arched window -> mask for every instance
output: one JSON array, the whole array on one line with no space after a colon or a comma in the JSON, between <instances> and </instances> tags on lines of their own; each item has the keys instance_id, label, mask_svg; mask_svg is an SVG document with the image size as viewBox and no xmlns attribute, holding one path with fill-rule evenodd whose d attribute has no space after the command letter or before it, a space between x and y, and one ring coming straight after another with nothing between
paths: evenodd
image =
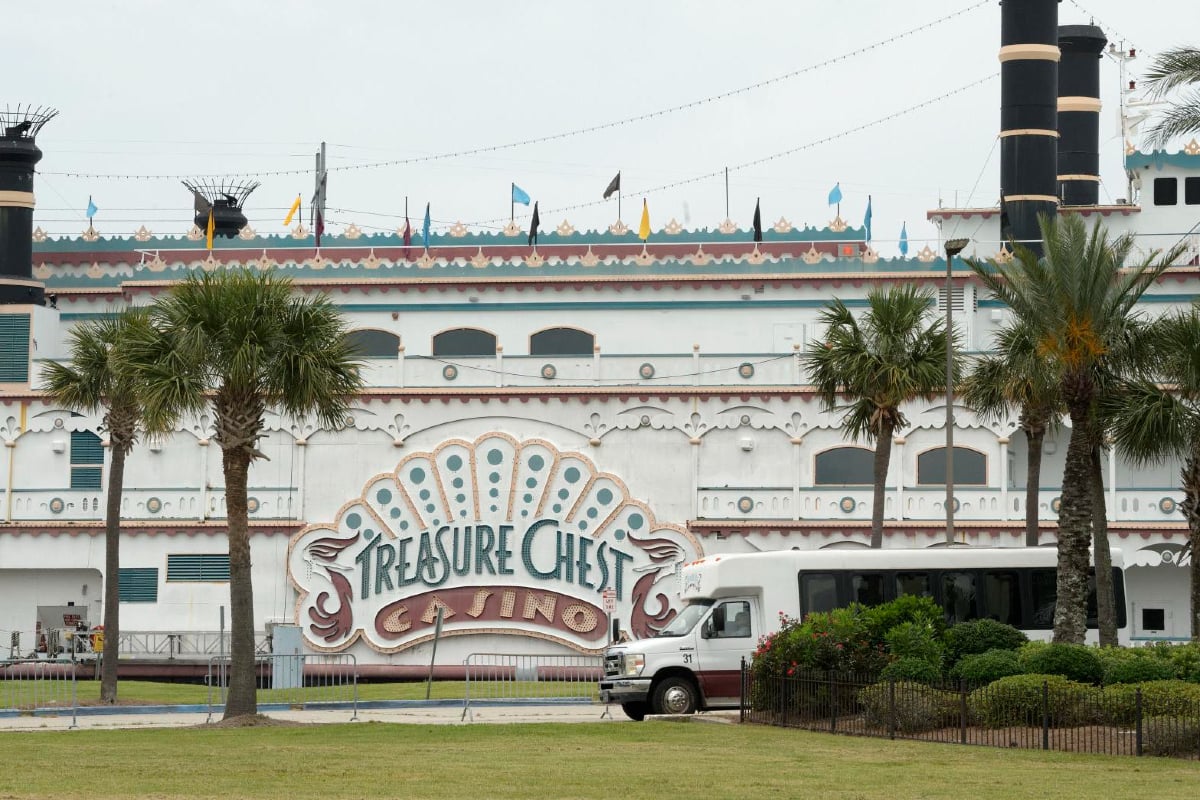
<instances>
[{"instance_id":1,"label":"arched window","mask_svg":"<svg viewBox=\"0 0 1200 800\"><path fill-rule=\"evenodd\" d=\"M399 337L389 332L371 329L349 331L347 338L355 356L361 358L396 358L398 354Z\"/></svg>"},{"instance_id":2,"label":"arched window","mask_svg":"<svg viewBox=\"0 0 1200 800\"><path fill-rule=\"evenodd\" d=\"M562 327L540 331L531 335L530 340L530 355L551 356L591 356L594 351L594 336L590 333L578 329Z\"/></svg>"},{"instance_id":3,"label":"arched window","mask_svg":"<svg viewBox=\"0 0 1200 800\"><path fill-rule=\"evenodd\" d=\"M874 453L870 449L855 447L840 447L818 453L815 458L815 485L873 485L873 465Z\"/></svg>"},{"instance_id":4,"label":"arched window","mask_svg":"<svg viewBox=\"0 0 1200 800\"><path fill-rule=\"evenodd\" d=\"M478 329L461 328L445 331L434 336L433 341L433 356L483 356L496 355L496 338L494 334Z\"/></svg>"},{"instance_id":5,"label":"arched window","mask_svg":"<svg viewBox=\"0 0 1200 800\"><path fill-rule=\"evenodd\" d=\"M974 450L955 446L954 451L954 485L986 485L987 473L986 455ZM946 468L945 447L928 450L917 457L917 485L945 485Z\"/></svg>"}]
</instances>

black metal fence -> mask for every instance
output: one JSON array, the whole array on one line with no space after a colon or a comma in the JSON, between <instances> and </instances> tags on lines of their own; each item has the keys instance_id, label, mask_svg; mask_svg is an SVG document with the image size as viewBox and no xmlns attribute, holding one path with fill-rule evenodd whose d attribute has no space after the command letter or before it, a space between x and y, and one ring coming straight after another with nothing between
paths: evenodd
<instances>
[{"instance_id":1,"label":"black metal fence","mask_svg":"<svg viewBox=\"0 0 1200 800\"><path fill-rule=\"evenodd\" d=\"M1044 676L974 688L963 683L932 685L906 680L881 680L872 676L794 670L792 675L756 675L745 662L742 668L741 719L746 722L841 734L964 744L1121 755L1155 755L1200 759L1200 701L1177 691L1156 690L1153 685L1083 686Z\"/></svg>"}]
</instances>

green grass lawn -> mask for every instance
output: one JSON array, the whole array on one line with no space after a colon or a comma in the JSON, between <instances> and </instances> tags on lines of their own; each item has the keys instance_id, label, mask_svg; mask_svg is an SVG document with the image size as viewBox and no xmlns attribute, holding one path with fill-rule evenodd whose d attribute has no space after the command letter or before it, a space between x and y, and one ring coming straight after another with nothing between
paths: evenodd
<instances>
[{"instance_id":1,"label":"green grass lawn","mask_svg":"<svg viewBox=\"0 0 1200 800\"><path fill-rule=\"evenodd\" d=\"M208 702L209 688L203 685L131 680L125 680L118 683L118 702L123 705L171 705L204 704ZM36 697L38 706L70 704L70 684L65 682L17 680L0 684L0 708L9 705L30 706ZM350 701L353 688L346 686L324 687L307 687L303 690L259 690L259 702ZM426 685L423 681L398 683L365 683L358 686L359 700L426 700ZM463 700L465 687L462 681L439 681L432 684L429 698ZM97 680L79 680L75 688L80 705L95 705L99 703L100 685ZM519 687L520 696L557 696L564 693L561 688L556 690L552 682ZM478 696L500 696L495 689L488 689L481 683L474 693Z\"/></svg>"},{"instance_id":2,"label":"green grass lawn","mask_svg":"<svg viewBox=\"0 0 1200 800\"><path fill-rule=\"evenodd\" d=\"M1088 756L840 737L756 726L654 723L427 726L370 723L292 727L153 729L144 730L0 733L0 798L218 797L295 798L607 798L834 798L840 800L1067 798L1154 798L1195 798L1200 769L1195 762L1145 758Z\"/></svg>"}]
</instances>

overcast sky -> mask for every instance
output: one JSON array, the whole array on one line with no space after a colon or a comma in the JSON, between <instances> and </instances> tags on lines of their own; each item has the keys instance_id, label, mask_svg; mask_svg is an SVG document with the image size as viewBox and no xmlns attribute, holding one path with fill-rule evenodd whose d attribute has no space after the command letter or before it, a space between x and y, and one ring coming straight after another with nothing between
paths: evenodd
<instances>
[{"instance_id":1,"label":"overcast sky","mask_svg":"<svg viewBox=\"0 0 1200 800\"><path fill-rule=\"evenodd\" d=\"M55 235L83 231L89 194L99 209L94 225L105 235L128 234L144 223L157 234L181 234L190 226L191 198L177 179L131 180L53 174L66 172L183 175L311 169L318 142L328 141L330 168L491 147L609 123L695 101L836 60L758 89L644 120L547 142L422 163L330 172L328 192L330 230L348 222L392 230L403 222L406 195L415 225L430 201L436 229L457 221L498 226L508 217L511 181L540 201L543 231L566 219L579 229L604 228L617 217L616 201L597 203L613 174L622 170L624 222L636 226L644 196L656 231L673 218L690 228L716 227L726 217L724 176L648 193L652 189L836 137L832 140L729 175L730 217L745 228L760 196L765 225L781 218L822 228L834 215L826 195L840 181L843 219L860 226L869 193L873 198L875 241L883 255L893 255L903 221L913 242L937 236L924 212L939 205L992 205L998 201L999 66L1000 10L996 0L849 0L845 2L649 0L412 3L378 0L186 3L144 0L1 0L6 35L0 53L0 104L39 103L61 110L37 140L45 153L36 182L36 224ZM1097 22L1112 39L1140 50L1130 67L1139 74L1155 53L1176 44L1200 45L1200 4L1192 0L1063 0L1060 24ZM1125 195L1117 123L1118 64L1102 59L1102 203ZM246 207L259 233L281 232L284 211L298 193L312 194L310 174L264 177ZM871 128L858 128L994 75L991 80ZM964 13L888 44L874 44L958 12Z\"/></svg>"}]
</instances>

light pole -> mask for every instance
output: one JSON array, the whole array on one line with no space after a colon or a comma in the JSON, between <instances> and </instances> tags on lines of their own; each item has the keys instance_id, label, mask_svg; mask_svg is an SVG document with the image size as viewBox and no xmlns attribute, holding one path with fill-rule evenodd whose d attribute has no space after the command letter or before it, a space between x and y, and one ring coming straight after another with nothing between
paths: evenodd
<instances>
[{"instance_id":1,"label":"light pole","mask_svg":"<svg viewBox=\"0 0 1200 800\"><path fill-rule=\"evenodd\" d=\"M954 544L954 482L953 467L954 427L953 412L954 390L953 380L954 352L952 305L952 267L953 257L965 249L970 239L950 239L945 242L946 264L945 312L946 322L946 430L945 475L946 497L945 503L946 523L946 545Z\"/></svg>"}]
</instances>

